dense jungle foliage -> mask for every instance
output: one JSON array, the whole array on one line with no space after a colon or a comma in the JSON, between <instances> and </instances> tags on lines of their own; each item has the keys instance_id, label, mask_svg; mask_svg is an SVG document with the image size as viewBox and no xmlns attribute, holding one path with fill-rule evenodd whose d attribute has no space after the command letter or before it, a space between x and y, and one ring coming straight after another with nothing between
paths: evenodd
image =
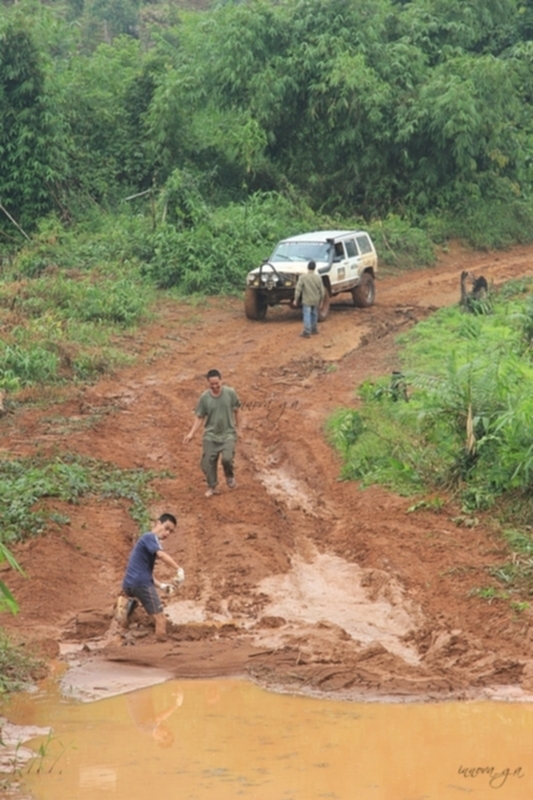
<instances>
[{"instance_id":1,"label":"dense jungle foliage","mask_svg":"<svg viewBox=\"0 0 533 800\"><path fill-rule=\"evenodd\" d=\"M428 242L459 234L477 245L500 245L532 239L533 3L529 0L371 0L234 0L185 9L169 3L134 0L54 0L45 6L35 0L0 6L0 248L11 255L23 243L31 252L35 234L45 226L49 236L33 258L27 252L18 271L34 277L54 259L54 247L65 231L90 223L89 235L127 230L117 258L159 287L178 286L183 292L240 289L247 269L268 252L273 240L311 225L362 223L390 231L398 246L382 249L382 255L401 262L403 243L417 262L429 260Z\"/></svg>"}]
</instances>

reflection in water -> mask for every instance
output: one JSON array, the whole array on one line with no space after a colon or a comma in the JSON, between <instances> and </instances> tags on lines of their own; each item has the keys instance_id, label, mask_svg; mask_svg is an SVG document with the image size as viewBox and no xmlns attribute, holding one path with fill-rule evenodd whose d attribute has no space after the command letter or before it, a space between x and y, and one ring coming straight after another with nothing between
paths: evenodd
<instances>
[{"instance_id":1,"label":"reflection in water","mask_svg":"<svg viewBox=\"0 0 533 800\"><path fill-rule=\"evenodd\" d=\"M242 680L172 682L92 703L73 703L51 695L14 697L1 711L16 724L52 725L54 734L39 772L32 770L25 782L36 800L208 800L416 800L449 800L466 796L481 800L491 797L521 800L533 799L533 770L529 761L533 746L533 705L523 703L469 702L394 705L351 703L272 694Z\"/></svg>"},{"instance_id":2,"label":"reflection in water","mask_svg":"<svg viewBox=\"0 0 533 800\"><path fill-rule=\"evenodd\" d=\"M183 691L173 691L174 702L167 708L160 712L156 712L153 699L154 687L150 688L130 693L126 697L128 709L138 728L154 739L161 747L170 747L174 741L174 735L168 725L164 725L164 721L172 715L176 709L183 704Z\"/></svg>"}]
</instances>

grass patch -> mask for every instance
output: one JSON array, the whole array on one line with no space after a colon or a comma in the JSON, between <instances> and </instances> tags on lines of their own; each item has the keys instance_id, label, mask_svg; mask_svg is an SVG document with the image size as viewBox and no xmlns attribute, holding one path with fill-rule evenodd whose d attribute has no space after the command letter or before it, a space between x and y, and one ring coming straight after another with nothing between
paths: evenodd
<instances>
[{"instance_id":1,"label":"grass patch","mask_svg":"<svg viewBox=\"0 0 533 800\"><path fill-rule=\"evenodd\" d=\"M359 388L360 408L338 410L328 423L329 437L344 457L343 478L362 480L363 484L380 483L404 494L443 489L459 496L465 513L491 508L499 496L514 491L526 500L533 480L533 366L531 353L533 306L532 283L528 281L491 296L491 314L472 315L457 307L443 309L401 337L401 392L398 391L398 373L363 383Z\"/></svg>"},{"instance_id":2,"label":"grass patch","mask_svg":"<svg viewBox=\"0 0 533 800\"><path fill-rule=\"evenodd\" d=\"M533 539L528 532L511 529L503 532L510 551L510 560L490 570L491 575L510 591L518 589L529 597L533 597Z\"/></svg>"},{"instance_id":3,"label":"grass patch","mask_svg":"<svg viewBox=\"0 0 533 800\"><path fill-rule=\"evenodd\" d=\"M39 232L4 266L0 288L0 323L2 330L0 345L0 390L14 393L25 387L74 381L89 382L103 374L131 362L131 358L121 349L120 340L125 331L130 331L150 318L150 308L157 296L154 287L141 276L140 258L147 255L142 246L143 238L151 233L144 220L125 216L111 221L104 214L98 216L69 231L53 218L42 221Z\"/></svg>"},{"instance_id":4,"label":"grass patch","mask_svg":"<svg viewBox=\"0 0 533 800\"><path fill-rule=\"evenodd\" d=\"M419 496L410 507L411 512L422 508L440 510L443 502L429 499L445 495L460 503L462 516L454 521L466 529L479 523L477 515L490 509L493 520L513 528L515 533L505 533L510 559L490 572L503 588L477 593L486 599L502 599L514 591L533 596L533 543L528 532L533 509L533 294L531 278L511 283L490 295L489 313L470 314L457 306L441 310L400 337L400 370L358 386L359 407L338 410L327 423L328 436L343 457L342 477L367 485L378 483L400 494Z\"/></svg>"},{"instance_id":5,"label":"grass patch","mask_svg":"<svg viewBox=\"0 0 533 800\"><path fill-rule=\"evenodd\" d=\"M38 457L11 461L7 460L0 461L0 541L8 545L42 533L50 522L58 522L58 517L51 511L43 509L41 501L47 498L57 498L61 501L76 504L83 498L91 495L101 498L121 498L129 501L131 517L142 527L146 527L150 520L148 504L157 495L150 484L155 478L167 477L169 473L141 470L122 470L108 463L72 455L62 455L50 460ZM69 522L63 516L61 522Z\"/></svg>"},{"instance_id":6,"label":"grass patch","mask_svg":"<svg viewBox=\"0 0 533 800\"><path fill-rule=\"evenodd\" d=\"M0 348L0 389L11 392L37 384L43 385L75 380L87 382L132 360L113 342L124 330L143 321L148 315L148 304L153 295L134 280L104 278L94 274L87 278L46 275L30 281L0 285L0 316L3 332Z\"/></svg>"},{"instance_id":7,"label":"grass patch","mask_svg":"<svg viewBox=\"0 0 533 800\"><path fill-rule=\"evenodd\" d=\"M27 652L27 648L13 643L0 628L0 693L12 692L22 690L37 679L43 677L44 667L42 660Z\"/></svg>"}]
</instances>

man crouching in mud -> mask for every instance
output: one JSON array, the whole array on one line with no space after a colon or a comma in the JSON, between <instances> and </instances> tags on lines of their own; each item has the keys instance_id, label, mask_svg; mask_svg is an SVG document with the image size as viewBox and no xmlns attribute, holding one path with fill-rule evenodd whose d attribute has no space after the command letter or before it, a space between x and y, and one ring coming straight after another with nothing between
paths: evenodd
<instances>
[{"instance_id":1,"label":"man crouching in mud","mask_svg":"<svg viewBox=\"0 0 533 800\"><path fill-rule=\"evenodd\" d=\"M130 554L122 586L124 592L130 599L120 620L124 628L128 626L131 615L140 602L147 612L154 620L156 637L160 642L166 639L166 620L160 598L156 590L153 574L156 559L159 559L174 569L176 573L173 583L180 585L184 579L184 571L169 554L164 552L161 542L176 530L177 522L175 515L164 513L159 518L151 531L143 534L137 541Z\"/></svg>"}]
</instances>

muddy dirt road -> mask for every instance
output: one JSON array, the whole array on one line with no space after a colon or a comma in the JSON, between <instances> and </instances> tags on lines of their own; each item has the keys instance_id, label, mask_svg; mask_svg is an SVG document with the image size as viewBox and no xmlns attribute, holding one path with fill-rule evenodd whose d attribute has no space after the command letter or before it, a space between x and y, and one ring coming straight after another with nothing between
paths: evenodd
<instances>
[{"instance_id":1,"label":"muddy dirt road","mask_svg":"<svg viewBox=\"0 0 533 800\"><path fill-rule=\"evenodd\" d=\"M360 380L396 369L395 336L438 308L458 301L460 269L473 268L497 285L531 271L533 251L523 248L504 253L471 255L457 249L443 256L435 268L407 275L379 278L376 305L364 311L336 302L316 338L300 339L300 313L286 308L269 311L265 323L247 321L239 299L211 300L199 306L162 303L159 320L130 339L130 350L138 355L135 365L82 391L75 387L53 407L24 409L2 418L2 449L13 457L35 453L74 452L116 463L119 467L169 470L174 477L157 480L153 516L167 510L179 515L179 529L164 546L186 569L186 583L165 607L171 622L168 643L157 643L141 612L128 634L117 633L112 611L128 554L137 532L124 503L84 501L78 506L53 506L70 517L70 525L51 530L14 551L28 577L9 576L8 583L21 604L20 615L2 622L22 637L38 642L49 656L83 641L87 658L100 651L108 661L159 666L180 677L247 674L263 684L293 691L334 692L344 697L435 697L533 689L533 646L529 612L518 616L504 603L489 604L468 594L470 589L488 583L487 567L506 558L488 520L471 530L454 524L459 509L448 506L440 513L406 513L411 501L374 487L362 491L356 484L338 481L340 461L323 436L324 421L336 407L356 405L355 389ZM183 446L207 368L219 367L226 383L236 388L243 404L243 428L236 459L238 487L206 500L199 465L200 437Z\"/></svg>"}]
</instances>

